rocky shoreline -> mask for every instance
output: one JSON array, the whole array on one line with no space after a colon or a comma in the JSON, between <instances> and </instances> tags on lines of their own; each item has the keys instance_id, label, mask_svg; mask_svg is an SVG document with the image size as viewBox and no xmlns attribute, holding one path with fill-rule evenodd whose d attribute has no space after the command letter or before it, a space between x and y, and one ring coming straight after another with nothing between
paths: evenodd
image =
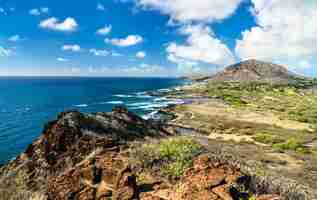
<instances>
[{"instance_id":1,"label":"rocky shoreline","mask_svg":"<svg viewBox=\"0 0 317 200\"><path fill-rule=\"evenodd\" d=\"M284 153L273 151L271 147L264 143L259 142L247 132L242 134L241 131L257 132L257 128L264 130L270 125L266 115L242 110L221 96L211 96L202 91L206 91L207 82L198 82L172 89L148 93L150 95L168 99L179 99L183 104L169 106L156 112L154 119L144 119L120 106L115 107L112 112L85 114L75 111L62 112L56 120L46 124L41 136L36 140L22 153L12 161L0 168L0 187L1 199L44 200L88 199L106 200L110 199L123 200L139 199L144 200L277 200L312 200L317 199L317 195L313 184L305 184L302 180L313 183L315 176L304 177L308 175L304 170L302 178L297 178L296 170L302 170L301 166L303 158L311 166L315 158L295 154L291 152ZM285 121L274 121L274 130L281 126L295 127L299 130L308 131L305 124ZM258 114L260 122L253 123ZM251 115L254 121L248 121Z\"/></svg>"},{"instance_id":2,"label":"rocky shoreline","mask_svg":"<svg viewBox=\"0 0 317 200\"><path fill-rule=\"evenodd\" d=\"M46 125L41 136L29 146L25 152L0 169L0 176L1 182L0 187L2 199L131 199L234 199L249 198L252 191L250 187L251 182L250 176L242 172L239 166L216 157L201 146L190 140L178 136L171 131L170 127L145 120L121 107L117 107L110 113L83 114L75 111L61 113L56 120ZM141 162L142 158L141 153L133 154L133 152L149 153L139 148L146 144L157 145L164 145L168 140L169 148L176 144L193 146L200 150L191 156L192 164L185 168L183 173L178 175L162 172L165 167L174 162L174 158L167 155L161 160L150 158L150 167ZM267 195L263 189L259 194L251 194L258 199L280 199L279 195L273 194ZM189 153L185 151L181 155ZM179 149L173 150L178 153Z\"/></svg>"}]
</instances>

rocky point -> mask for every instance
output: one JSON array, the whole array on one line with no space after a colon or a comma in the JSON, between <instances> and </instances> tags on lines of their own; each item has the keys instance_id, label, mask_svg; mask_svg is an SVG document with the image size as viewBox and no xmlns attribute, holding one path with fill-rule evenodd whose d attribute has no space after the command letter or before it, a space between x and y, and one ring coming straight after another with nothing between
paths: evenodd
<instances>
[{"instance_id":1,"label":"rocky point","mask_svg":"<svg viewBox=\"0 0 317 200\"><path fill-rule=\"evenodd\" d=\"M246 194L240 189L248 178L237 167L222 163L213 161L208 154L202 153L194 159L192 167L188 168L182 176L173 180L152 174L152 181L140 181L139 173L146 169L138 169L130 162L129 153L129 142L140 141L146 142L147 138L165 138L171 135L163 126L143 119L121 107L117 107L110 113L83 114L75 111L61 113L56 120L51 122L46 125L41 136L27 147L25 152L0 169L0 185L1 199L30 199L69 200L73 199L84 200L105 200L109 199L124 200L140 199L149 200L163 199L167 200L182 199L186 200L193 199L227 200L242 199ZM262 196L258 195L256 199L267 200L280 199L275 195Z\"/></svg>"}]
</instances>

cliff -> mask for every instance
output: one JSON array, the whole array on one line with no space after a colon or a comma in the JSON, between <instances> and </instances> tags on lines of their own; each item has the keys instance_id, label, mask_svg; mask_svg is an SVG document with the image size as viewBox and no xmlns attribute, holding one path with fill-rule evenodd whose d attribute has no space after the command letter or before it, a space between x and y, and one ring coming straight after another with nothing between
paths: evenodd
<instances>
[{"instance_id":1,"label":"cliff","mask_svg":"<svg viewBox=\"0 0 317 200\"><path fill-rule=\"evenodd\" d=\"M48 123L45 127L41 136L36 140L18 157L0 169L0 187L1 199L38 199L43 200L48 199L61 200L65 199L94 200L118 199L125 200L136 199L151 200L194 199L229 200L245 198L249 198L248 188L250 184L250 177L241 172L238 166L232 165L226 160L220 160L207 153L201 144L184 137L174 137L160 125L143 119L121 107L116 107L111 113L84 114L74 111L61 113L56 120ZM262 200L277 199L278 195L262 195L258 194L257 199Z\"/></svg>"}]
</instances>

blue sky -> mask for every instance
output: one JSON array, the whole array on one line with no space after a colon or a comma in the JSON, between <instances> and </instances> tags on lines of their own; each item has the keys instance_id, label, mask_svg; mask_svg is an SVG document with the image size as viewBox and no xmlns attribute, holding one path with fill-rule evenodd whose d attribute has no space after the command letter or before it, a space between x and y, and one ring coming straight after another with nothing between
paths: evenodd
<instances>
[{"instance_id":1,"label":"blue sky","mask_svg":"<svg viewBox=\"0 0 317 200\"><path fill-rule=\"evenodd\" d=\"M22 1L18 0L0 0L0 75L91 76L174 76L198 73L211 73L233 63L252 58L273 62L287 66L292 70L306 75L315 76L317 72L314 67L317 63L317 3L313 0L175 0L97 0L83 1L69 0L65 1L37 0Z\"/></svg>"}]
</instances>

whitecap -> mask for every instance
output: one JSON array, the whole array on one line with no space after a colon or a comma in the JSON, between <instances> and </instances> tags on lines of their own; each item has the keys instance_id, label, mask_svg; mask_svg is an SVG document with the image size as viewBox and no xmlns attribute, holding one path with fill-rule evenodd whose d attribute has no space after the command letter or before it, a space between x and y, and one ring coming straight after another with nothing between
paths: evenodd
<instances>
[{"instance_id":1,"label":"whitecap","mask_svg":"<svg viewBox=\"0 0 317 200\"><path fill-rule=\"evenodd\" d=\"M160 101L166 101L168 99L165 97L159 97L154 99L155 102Z\"/></svg>"},{"instance_id":2,"label":"whitecap","mask_svg":"<svg viewBox=\"0 0 317 200\"><path fill-rule=\"evenodd\" d=\"M149 95L145 92L140 92L136 93L137 96L135 97L140 98L151 98L153 97Z\"/></svg>"},{"instance_id":3,"label":"whitecap","mask_svg":"<svg viewBox=\"0 0 317 200\"><path fill-rule=\"evenodd\" d=\"M86 104L77 104L79 105L75 105L75 107L88 107L88 105Z\"/></svg>"},{"instance_id":4,"label":"whitecap","mask_svg":"<svg viewBox=\"0 0 317 200\"><path fill-rule=\"evenodd\" d=\"M151 110L155 110L166 106L166 105L165 103L159 104L149 103L151 104L139 106L133 107L130 108L132 109L136 109Z\"/></svg>"},{"instance_id":5,"label":"whitecap","mask_svg":"<svg viewBox=\"0 0 317 200\"><path fill-rule=\"evenodd\" d=\"M118 94L117 94L118 95L113 95L113 96L121 98L130 98L134 96L130 95Z\"/></svg>"},{"instance_id":6,"label":"whitecap","mask_svg":"<svg viewBox=\"0 0 317 200\"><path fill-rule=\"evenodd\" d=\"M124 104L124 102L122 101L110 101L105 103L109 104Z\"/></svg>"},{"instance_id":7,"label":"whitecap","mask_svg":"<svg viewBox=\"0 0 317 200\"><path fill-rule=\"evenodd\" d=\"M137 102L135 103L127 104L127 106L133 106L131 107L138 106L143 106L150 105L153 103L149 102Z\"/></svg>"},{"instance_id":8,"label":"whitecap","mask_svg":"<svg viewBox=\"0 0 317 200\"><path fill-rule=\"evenodd\" d=\"M159 111L154 111L152 112L141 116L141 117L146 120L154 118L155 116L158 112Z\"/></svg>"},{"instance_id":9,"label":"whitecap","mask_svg":"<svg viewBox=\"0 0 317 200\"><path fill-rule=\"evenodd\" d=\"M168 89L160 89L157 91L162 92L170 92L172 90Z\"/></svg>"}]
</instances>

